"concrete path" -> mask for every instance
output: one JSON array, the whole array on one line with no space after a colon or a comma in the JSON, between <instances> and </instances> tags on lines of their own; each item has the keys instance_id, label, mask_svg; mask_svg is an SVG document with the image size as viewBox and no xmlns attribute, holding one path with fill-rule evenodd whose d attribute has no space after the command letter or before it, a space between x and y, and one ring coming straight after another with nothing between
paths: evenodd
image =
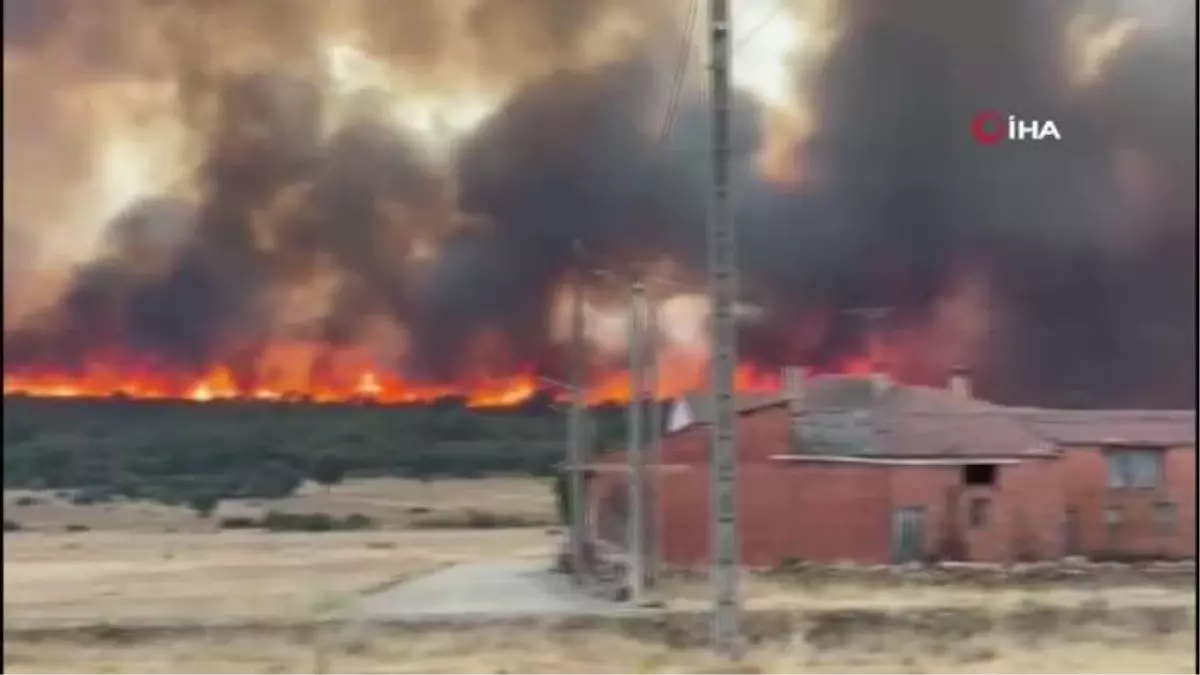
<instances>
[{"instance_id":1,"label":"concrete path","mask_svg":"<svg viewBox=\"0 0 1200 675\"><path fill-rule=\"evenodd\" d=\"M394 586L367 597L360 607L362 618L389 621L431 621L541 617L596 616L626 616L643 615L654 611L592 597L574 586L568 577L547 570L545 561L515 561L484 564L459 565Z\"/></svg>"}]
</instances>

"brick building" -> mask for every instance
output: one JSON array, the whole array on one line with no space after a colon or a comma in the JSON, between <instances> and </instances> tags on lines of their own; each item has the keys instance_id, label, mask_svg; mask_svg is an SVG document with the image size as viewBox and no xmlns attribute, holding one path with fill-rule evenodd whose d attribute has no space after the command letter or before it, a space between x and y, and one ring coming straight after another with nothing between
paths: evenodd
<instances>
[{"instance_id":1,"label":"brick building","mask_svg":"<svg viewBox=\"0 0 1200 675\"><path fill-rule=\"evenodd\" d=\"M882 376L822 376L804 380L793 370L781 395L739 399L740 494L743 563L765 567L786 561L887 563L930 559L993 562L1054 559L1068 554L1095 557L1195 557L1195 413L1190 411L1060 411L1001 407L971 397L968 376L957 374L946 389L897 385ZM692 567L709 558L709 408L701 397L678 400L670 411L660 466L650 469L666 564ZM588 495L594 537L621 545L626 531L627 476L624 453L615 453L594 464Z\"/></svg>"}]
</instances>

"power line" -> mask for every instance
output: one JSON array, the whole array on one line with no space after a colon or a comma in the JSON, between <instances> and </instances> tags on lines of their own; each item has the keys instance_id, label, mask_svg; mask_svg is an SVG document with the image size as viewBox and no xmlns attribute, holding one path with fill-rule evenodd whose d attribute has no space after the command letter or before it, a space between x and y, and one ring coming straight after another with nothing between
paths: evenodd
<instances>
[{"instance_id":1,"label":"power line","mask_svg":"<svg viewBox=\"0 0 1200 675\"><path fill-rule=\"evenodd\" d=\"M739 40L733 48L734 55L739 52L760 32L776 18L784 6L782 0L777 0L773 7L759 23L755 24L753 28Z\"/></svg>"},{"instance_id":2,"label":"power line","mask_svg":"<svg viewBox=\"0 0 1200 675\"><path fill-rule=\"evenodd\" d=\"M677 115L679 102L682 96L683 85L690 60L692 44L691 38L699 5L699 0L691 0L678 49L677 62L671 91L659 136L660 144L666 142L673 128Z\"/></svg>"},{"instance_id":3,"label":"power line","mask_svg":"<svg viewBox=\"0 0 1200 675\"><path fill-rule=\"evenodd\" d=\"M692 36L699 8L699 0L691 0L677 48L672 78L669 87L669 94L663 114L662 122L659 128L657 142L660 146L665 145L673 130L677 117L687 71L690 61L692 46ZM640 185L644 191L641 195L642 199L646 198L653 181L643 181ZM621 276L606 270L596 270L592 273L609 276L613 278ZM654 168L647 168L647 173L651 172Z\"/></svg>"}]
</instances>

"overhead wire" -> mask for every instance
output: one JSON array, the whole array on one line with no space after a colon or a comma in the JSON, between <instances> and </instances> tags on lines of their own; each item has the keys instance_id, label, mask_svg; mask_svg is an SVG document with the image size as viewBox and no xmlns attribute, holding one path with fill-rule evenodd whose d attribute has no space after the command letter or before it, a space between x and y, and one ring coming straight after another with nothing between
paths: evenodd
<instances>
[{"instance_id":1,"label":"overhead wire","mask_svg":"<svg viewBox=\"0 0 1200 675\"><path fill-rule=\"evenodd\" d=\"M683 24L675 54L671 80L669 84L668 97L664 107L662 119L655 142L665 150L675 126L689 66L693 47L693 35L700 4L699 0L690 0L688 10ZM596 268L592 274L611 278L623 276L612 271ZM639 203L649 195L643 193Z\"/></svg>"},{"instance_id":2,"label":"overhead wire","mask_svg":"<svg viewBox=\"0 0 1200 675\"><path fill-rule=\"evenodd\" d=\"M779 14L784 7L782 0L777 0L771 9L764 16L751 30L741 37L733 47L732 51L735 55L744 48L752 41L754 37L773 21Z\"/></svg>"},{"instance_id":3,"label":"overhead wire","mask_svg":"<svg viewBox=\"0 0 1200 675\"><path fill-rule=\"evenodd\" d=\"M682 97L683 86L690 61L692 49L692 38L699 6L699 0L691 0L683 30L681 34L672 86L659 137L659 143L665 143L673 129L677 117L679 101Z\"/></svg>"}]
</instances>

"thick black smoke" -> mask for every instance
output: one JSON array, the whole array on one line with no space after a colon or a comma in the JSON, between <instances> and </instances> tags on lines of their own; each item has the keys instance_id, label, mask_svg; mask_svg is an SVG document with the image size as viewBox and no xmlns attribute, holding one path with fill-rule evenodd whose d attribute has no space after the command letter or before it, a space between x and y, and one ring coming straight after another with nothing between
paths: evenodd
<instances>
[{"instance_id":1,"label":"thick black smoke","mask_svg":"<svg viewBox=\"0 0 1200 675\"><path fill-rule=\"evenodd\" d=\"M798 296L813 293L835 308L886 306L897 324L918 320L968 259L986 270L994 290L991 339L979 373L982 394L1013 403L1078 406L1190 406L1195 404L1195 230L1195 32L1166 39L1150 32L1138 35L1112 57L1099 84L1083 94L1068 89L1061 54L1066 15L1059 3L989 3L986 12L974 4L930 2L848 4L849 29L819 70L815 94L819 130L807 150L819 176L801 203L777 207L791 218L790 236L768 236L747 255L772 254L775 287L797 289ZM1064 136L1062 143L1013 143L990 149L974 145L966 131L971 116L986 108L1057 122ZM1119 181L1119 154L1136 153L1152 170L1153 197L1141 205ZM854 316L839 313L827 347L835 351L852 343Z\"/></svg>"},{"instance_id":2,"label":"thick black smoke","mask_svg":"<svg viewBox=\"0 0 1200 675\"><path fill-rule=\"evenodd\" d=\"M757 173L752 153L764 143L760 108L747 96L735 102L738 216L747 296L766 307L770 321L743 335L744 357L765 364L830 362L864 348L852 308L890 306L889 323L901 330L929 322L933 306L968 272L991 281L990 335L978 367L980 393L1009 403L1077 406L1195 406L1195 35L1138 34L1110 59L1096 85L1069 87L1064 44L1066 5L1025 0L985 4L930 0L891 3L858 1L843 4L842 36L810 75L816 132L796 150L806 177L802 187L772 184ZM219 82L198 207L154 200L133 207L114 224L113 253L80 274L53 313L6 339L5 370L33 363L69 364L99 345L121 345L142 359L192 368L252 355L279 335L278 298L331 269L338 282L317 318L284 326L287 336L350 346L362 339L369 318L387 316L409 331L408 356L385 365L433 380L459 379L480 333L500 332L509 364L559 369L548 323L553 295L575 265L574 243L582 243L586 265L622 271L666 255L698 274L703 270L708 108L702 96L685 95L671 137L661 142L652 131L670 73L667 39L612 65L555 72L522 86L459 150L449 172L436 164L415 141L384 121L370 99L331 136L323 131L332 114L316 83L272 69ZM984 107L1057 123L1065 138L1060 142L977 147L968 134L970 118ZM595 15L563 12L563 34L578 35ZM473 20L481 37L514 29L491 24L482 9ZM392 44L405 60L432 48L417 40ZM143 236L147 219L183 236ZM797 325L812 326L820 316L814 339L796 340ZM433 257L418 255L428 237L437 241ZM496 52L515 64L529 55Z\"/></svg>"}]
</instances>

